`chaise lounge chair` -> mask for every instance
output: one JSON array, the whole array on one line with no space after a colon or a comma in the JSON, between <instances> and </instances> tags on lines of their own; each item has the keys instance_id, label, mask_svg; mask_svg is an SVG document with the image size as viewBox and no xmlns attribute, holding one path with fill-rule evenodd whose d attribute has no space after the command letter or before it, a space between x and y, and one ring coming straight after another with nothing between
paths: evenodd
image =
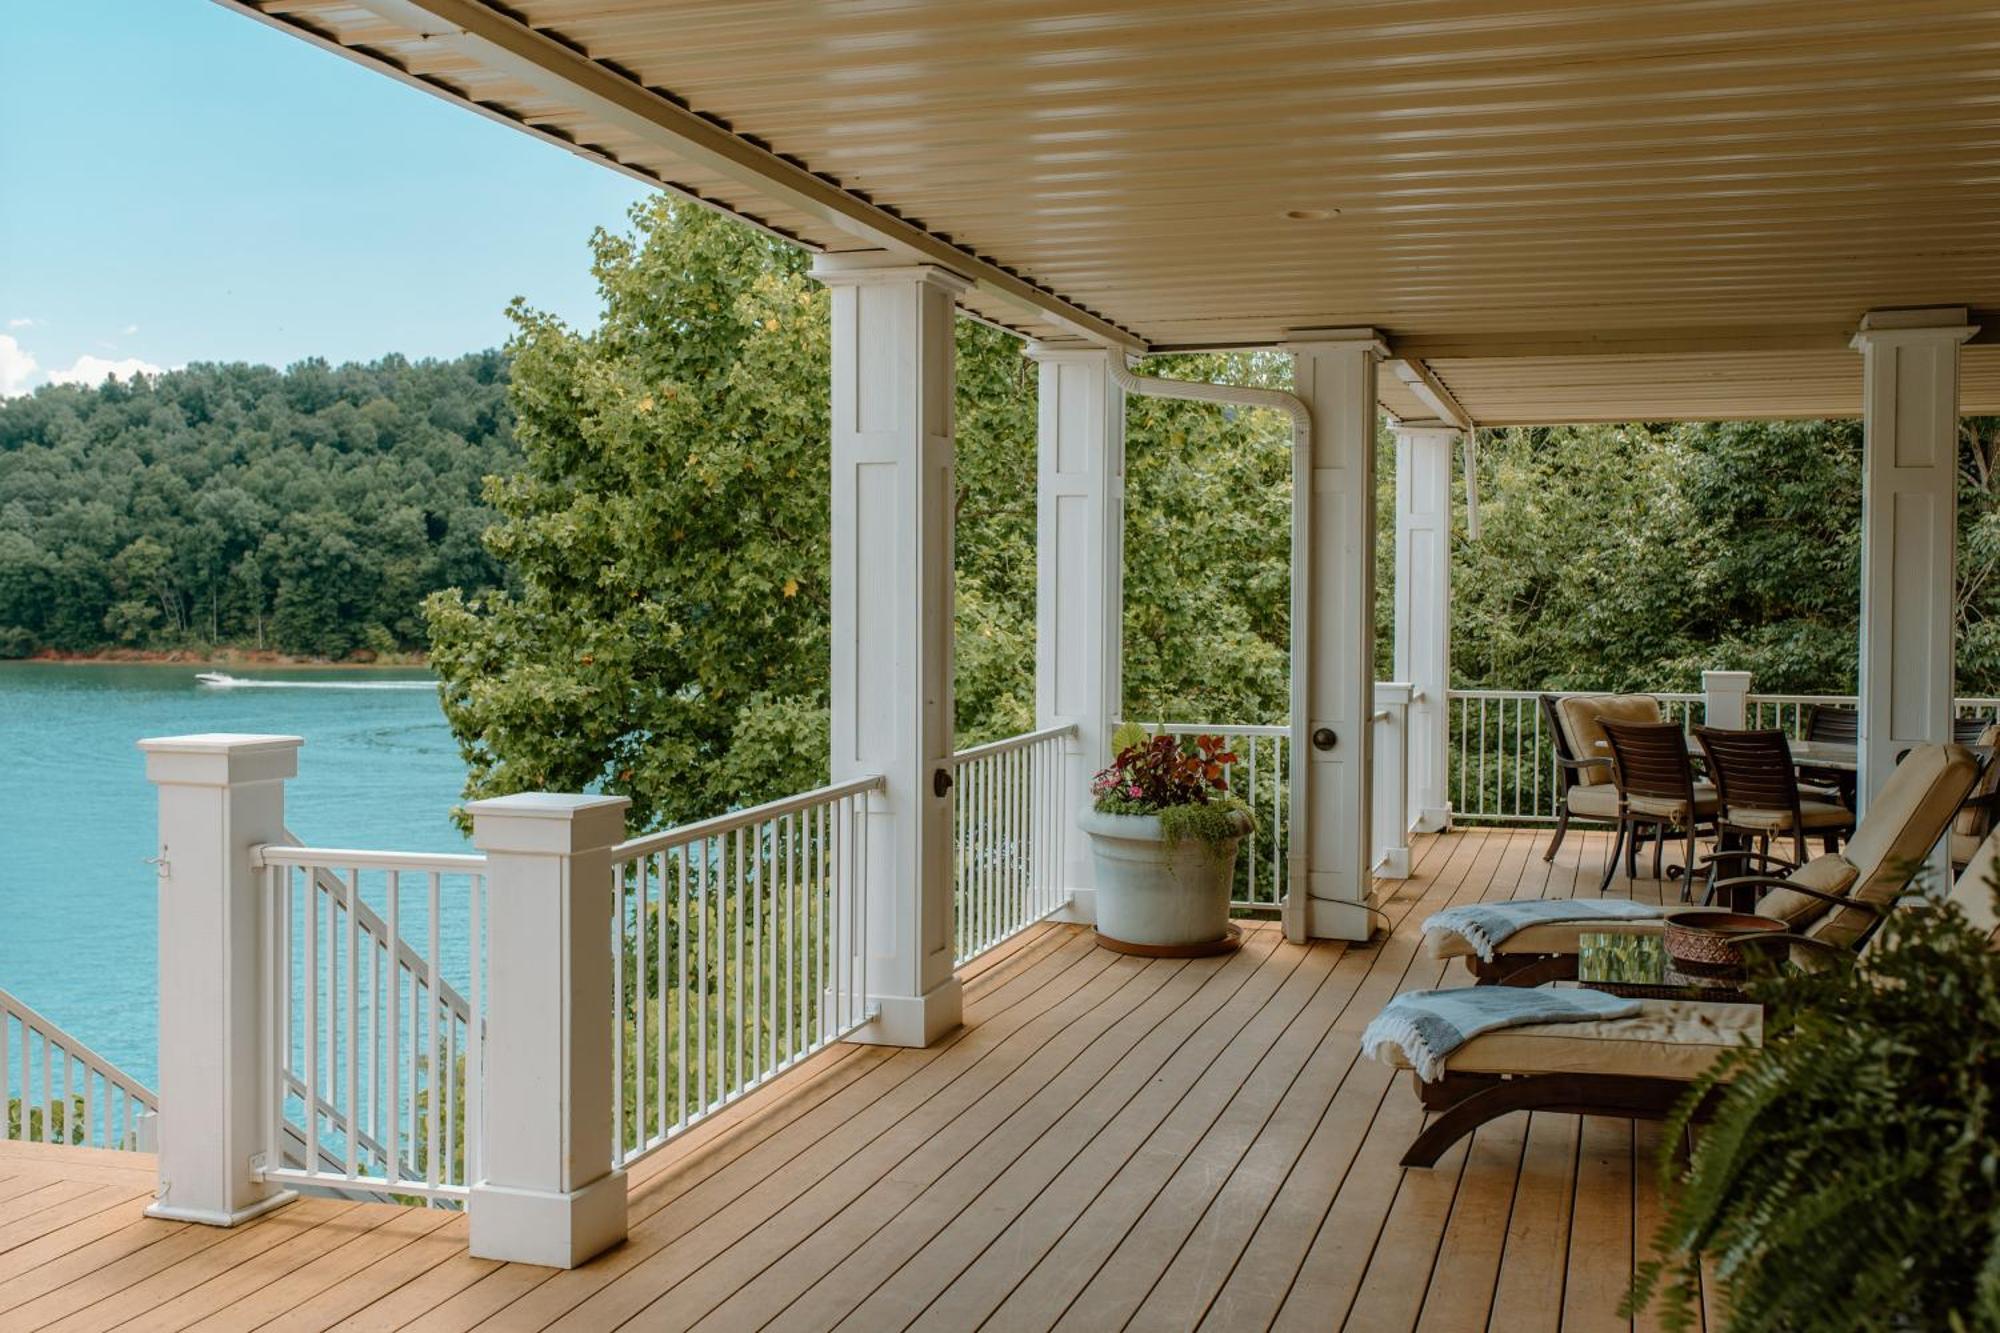
<instances>
[{"instance_id":1,"label":"chaise lounge chair","mask_svg":"<svg viewBox=\"0 0 2000 1333\"><path fill-rule=\"evenodd\" d=\"M1445 1058L1442 1078L1415 1082L1424 1107L1438 1114L1403 1155L1402 1166L1432 1166L1453 1143L1498 1116L1520 1110L1657 1120L1670 1112L1691 1084L1728 1050L1762 1041L1762 1008L1756 1004L1682 1001L1643 1001L1639 1014L1625 1018L1526 1025L1492 1031L1471 1038ZM2000 948L2000 916L1995 913L1993 886L2000 871L2000 832L1987 837L1948 895ZM1836 945L1792 942L1793 955L1846 952ZM1390 1058L1400 1067L1410 1067L1398 1051ZM1873 917L1886 916L1886 908L1866 910ZM1840 911L1860 915L1863 911L1849 905Z\"/></svg>"},{"instance_id":2,"label":"chaise lounge chair","mask_svg":"<svg viewBox=\"0 0 2000 1333\"><path fill-rule=\"evenodd\" d=\"M1717 854L1723 862L1785 873L1742 875L1718 881L1711 890L1715 902L1742 900L1742 908L1782 920L1801 936L1841 947L1858 947L1879 918L1869 910L1833 910L1838 903L1854 901L1869 909L1891 903L1905 890L1924 858L1945 834L1978 776L1979 764L1971 751L1957 744L1913 747L1875 798L1842 852L1822 854L1802 866L1744 850ZM1482 984L1533 985L1574 977L1579 934L1603 928L1603 923L1581 920L1531 925L1499 943L1489 962L1459 935L1431 931L1425 940L1432 957L1443 959L1462 957ZM1659 929L1659 922L1620 922L1621 928Z\"/></svg>"}]
</instances>

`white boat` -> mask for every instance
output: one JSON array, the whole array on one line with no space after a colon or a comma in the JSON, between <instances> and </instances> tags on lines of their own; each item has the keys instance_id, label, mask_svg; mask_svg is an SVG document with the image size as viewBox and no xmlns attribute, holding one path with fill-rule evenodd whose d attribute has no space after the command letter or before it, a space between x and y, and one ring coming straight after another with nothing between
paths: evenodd
<instances>
[{"instance_id":1,"label":"white boat","mask_svg":"<svg viewBox=\"0 0 2000 1333\"><path fill-rule=\"evenodd\" d=\"M209 687L226 687L245 683L223 672L203 672L196 675L196 681L201 685Z\"/></svg>"}]
</instances>

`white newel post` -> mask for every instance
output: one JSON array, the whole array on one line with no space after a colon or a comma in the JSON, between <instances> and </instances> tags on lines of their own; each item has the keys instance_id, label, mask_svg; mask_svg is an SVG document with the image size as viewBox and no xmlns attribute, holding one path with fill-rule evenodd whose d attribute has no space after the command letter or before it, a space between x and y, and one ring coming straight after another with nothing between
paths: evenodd
<instances>
[{"instance_id":1,"label":"white newel post","mask_svg":"<svg viewBox=\"0 0 2000 1333\"><path fill-rule=\"evenodd\" d=\"M1375 716L1374 772L1372 786L1372 842L1375 859L1372 874L1385 879L1408 879L1411 870L1408 770L1413 759L1411 730L1413 689L1409 682L1379 682L1374 686Z\"/></svg>"},{"instance_id":2,"label":"white newel post","mask_svg":"<svg viewBox=\"0 0 2000 1333\"><path fill-rule=\"evenodd\" d=\"M1721 729L1746 729L1750 723L1748 698L1752 685L1752 673L1744 671L1706 670L1702 674L1704 701L1703 720L1705 726Z\"/></svg>"},{"instance_id":3,"label":"white newel post","mask_svg":"<svg viewBox=\"0 0 2000 1333\"><path fill-rule=\"evenodd\" d=\"M1860 682L1860 797L1863 807L1893 772L1896 755L1913 744L1951 741L1954 703L1957 436L1960 344L1974 332L1963 308L1869 312L1852 342L1862 354L1864 436Z\"/></svg>"},{"instance_id":4,"label":"white newel post","mask_svg":"<svg viewBox=\"0 0 2000 1333\"><path fill-rule=\"evenodd\" d=\"M879 1015L854 1040L920 1048L959 1024L962 999L953 964L953 698L954 301L969 285L954 273L869 252L821 255L812 272L832 293L832 561L831 768L835 781L880 774L885 786L866 797L867 991Z\"/></svg>"},{"instance_id":5,"label":"white newel post","mask_svg":"<svg viewBox=\"0 0 2000 1333\"><path fill-rule=\"evenodd\" d=\"M1062 776L1065 806L1061 822L1063 888L1072 901L1064 919L1093 921L1093 865L1088 838L1076 827L1074 814L1090 802L1090 778L1109 761L1110 732L1121 707L1122 528L1124 393L1110 377L1111 350L1082 344L1034 343L1027 352L1038 364L1037 614L1036 703L1038 729L1072 723L1077 731L1065 744Z\"/></svg>"},{"instance_id":6,"label":"white newel post","mask_svg":"<svg viewBox=\"0 0 2000 1333\"><path fill-rule=\"evenodd\" d=\"M141 740L148 777L158 792L159 1050L158 1196L148 1215L221 1226L236 1225L295 1196L259 1179L269 1114L266 1098L274 1086L261 982L266 919L262 874L252 862L256 847L285 840L284 782L297 774L297 736L208 734Z\"/></svg>"},{"instance_id":7,"label":"white newel post","mask_svg":"<svg viewBox=\"0 0 2000 1333\"><path fill-rule=\"evenodd\" d=\"M1386 348L1371 329L1302 334L1286 346L1295 357L1295 390L1311 410L1311 457L1295 450L1292 639L1292 835L1285 921L1287 936L1362 940L1371 933L1370 789L1372 753L1376 367Z\"/></svg>"},{"instance_id":8,"label":"white newel post","mask_svg":"<svg viewBox=\"0 0 2000 1333\"><path fill-rule=\"evenodd\" d=\"M1392 427L1396 442L1396 560L1394 598L1394 676L1413 688L1408 713L1408 804L1417 831L1434 832L1449 827L1449 705L1453 463L1461 431L1442 422L1405 422Z\"/></svg>"},{"instance_id":9,"label":"white newel post","mask_svg":"<svg viewBox=\"0 0 2000 1333\"><path fill-rule=\"evenodd\" d=\"M624 1171L613 1169L614 986L611 850L623 837L627 798L523 794L470 803L474 842L487 856L487 976L480 1161L468 1204L470 1252L474 1257L568 1268L577 1266L626 1238L627 1196Z\"/></svg>"}]
</instances>

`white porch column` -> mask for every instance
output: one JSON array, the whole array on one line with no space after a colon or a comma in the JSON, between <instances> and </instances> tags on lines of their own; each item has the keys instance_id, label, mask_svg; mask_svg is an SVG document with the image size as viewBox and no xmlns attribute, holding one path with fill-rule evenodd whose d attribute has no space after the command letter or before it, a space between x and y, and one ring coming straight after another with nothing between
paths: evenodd
<instances>
[{"instance_id":1,"label":"white porch column","mask_svg":"<svg viewBox=\"0 0 2000 1333\"><path fill-rule=\"evenodd\" d=\"M1072 900L1068 920L1093 921L1093 868L1088 838L1077 829L1072 813L1089 805L1091 776L1110 761L1110 735L1122 701L1122 536L1124 393L1110 377L1111 350L1085 344L1035 343L1027 351L1039 366L1038 433L1036 727L1074 724L1078 730L1066 746L1063 775L1066 810L1061 824L1063 885Z\"/></svg>"},{"instance_id":2,"label":"white porch column","mask_svg":"<svg viewBox=\"0 0 2000 1333\"><path fill-rule=\"evenodd\" d=\"M1452 817L1448 794L1452 504L1453 457L1462 432L1445 422L1404 422L1392 427L1396 442L1396 561L1394 597L1394 675L1399 682L1408 682L1413 692L1408 713L1408 804L1416 831L1434 832L1447 828Z\"/></svg>"},{"instance_id":3,"label":"white porch column","mask_svg":"<svg viewBox=\"0 0 2000 1333\"><path fill-rule=\"evenodd\" d=\"M1748 699L1752 684L1752 673L1747 671L1705 670L1702 675L1704 700L1703 721L1707 727L1726 729L1745 729L1748 725L1749 708Z\"/></svg>"},{"instance_id":4,"label":"white porch column","mask_svg":"<svg viewBox=\"0 0 2000 1333\"><path fill-rule=\"evenodd\" d=\"M1386 348L1371 329L1305 333L1286 346L1295 357L1295 391L1311 409L1311 455L1296 450L1294 477L1291 860L1285 922L1289 937L1366 939L1371 931L1370 771L1372 758L1376 367Z\"/></svg>"},{"instance_id":5,"label":"white porch column","mask_svg":"<svg viewBox=\"0 0 2000 1333\"><path fill-rule=\"evenodd\" d=\"M954 273L869 252L820 255L812 273L832 291L832 777L838 780L879 773L886 785L867 797L867 989L881 1015L856 1040L923 1047L960 1023L960 987L953 969L953 814L949 786L954 740L953 656L954 300L969 285Z\"/></svg>"},{"instance_id":6,"label":"white porch column","mask_svg":"<svg viewBox=\"0 0 2000 1333\"><path fill-rule=\"evenodd\" d=\"M297 774L297 736L206 734L142 740L148 778L158 790L159 1191L148 1215L223 1226L238 1224L294 1197L292 1192L257 1180L270 1114L265 1097L274 1091L261 974L266 922L263 876L251 860L255 847L285 841L284 782Z\"/></svg>"},{"instance_id":7,"label":"white porch column","mask_svg":"<svg viewBox=\"0 0 2000 1333\"><path fill-rule=\"evenodd\" d=\"M1954 684L1955 505L1960 344L1975 331L1962 308L1870 312L1852 341L1863 357L1864 452L1860 672L1860 799L1864 807L1893 771L1896 755L1913 744L1951 740Z\"/></svg>"},{"instance_id":8,"label":"white porch column","mask_svg":"<svg viewBox=\"0 0 2000 1333\"><path fill-rule=\"evenodd\" d=\"M612 880L610 849L623 838L627 798L523 794L470 803L474 843L487 855L487 1011L480 1171L468 1201L470 1252L474 1257L572 1268L626 1238L627 1194L624 1170L614 1170Z\"/></svg>"}]
</instances>

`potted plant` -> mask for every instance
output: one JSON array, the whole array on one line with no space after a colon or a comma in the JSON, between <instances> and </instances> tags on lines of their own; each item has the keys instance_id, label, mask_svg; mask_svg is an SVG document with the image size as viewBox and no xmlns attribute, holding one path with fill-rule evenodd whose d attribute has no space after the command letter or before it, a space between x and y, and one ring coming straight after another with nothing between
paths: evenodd
<instances>
[{"instance_id":1,"label":"potted plant","mask_svg":"<svg viewBox=\"0 0 2000 1333\"><path fill-rule=\"evenodd\" d=\"M1079 827L1091 837L1095 870L1095 903L1098 941L1113 949L1152 956L1191 957L1224 952L1236 948L1241 936L1228 917L1238 844L1255 826L1247 806L1227 790L1227 770L1236 760L1221 736L1198 736L1185 743L1171 735L1152 736L1129 726L1114 736L1115 760L1093 779L1093 806L1079 816Z\"/></svg>"},{"instance_id":2,"label":"potted plant","mask_svg":"<svg viewBox=\"0 0 2000 1333\"><path fill-rule=\"evenodd\" d=\"M1666 1328L1700 1327L1704 1257L1711 1259L1730 1330L1883 1329L2000 1330L2000 951L1954 904L1932 911L1906 907L1869 949L1864 964L1820 972L1792 972L1752 984L1752 994L1766 1005L1764 1043L1733 1052L1692 1089L1665 1136L1661 1178L1678 1196L1653 1245L1658 1258L1642 1266L1628 1309L1636 1312L1658 1298ZM1692 1156L1678 1152L1692 1124Z\"/></svg>"}]
</instances>

